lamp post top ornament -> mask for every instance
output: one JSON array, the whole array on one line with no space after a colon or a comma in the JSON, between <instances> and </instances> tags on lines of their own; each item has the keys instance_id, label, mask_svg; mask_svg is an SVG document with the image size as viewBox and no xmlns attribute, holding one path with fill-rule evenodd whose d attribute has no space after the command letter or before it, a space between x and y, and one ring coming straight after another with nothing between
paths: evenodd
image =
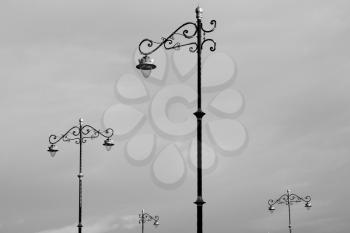
<instances>
[{"instance_id":1,"label":"lamp post top ornament","mask_svg":"<svg viewBox=\"0 0 350 233\"><path fill-rule=\"evenodd\" d=\"M203 10L200 6L198 6L195 11L196 11L196 15L197 19L201 19L202 18Z\"/></svg>"}]
</instances>

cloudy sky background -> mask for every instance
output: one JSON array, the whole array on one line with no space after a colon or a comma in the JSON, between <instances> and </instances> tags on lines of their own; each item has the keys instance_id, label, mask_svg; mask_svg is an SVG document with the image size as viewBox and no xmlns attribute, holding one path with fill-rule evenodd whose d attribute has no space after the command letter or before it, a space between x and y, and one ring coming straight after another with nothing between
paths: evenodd
<instances>
[{"instance_id":1,"label":"cloudy sky background","mask_svg":"<svg viewBox=\"0 0 350 233\"><path fill-rule=\"evenodd\" d=\"M350 71L349 47L350 31L350 2L343 0L328 1L225 0L221 1L199 1L204 11L204 20L217 19L218 28L212 36L217 42L217 49L232 56L238 64L238 74L234 86L245 95L245 109L239 118L249 133L249 144L238 157L221 157L217 169L204 178L205 232L268 232L273 233L287 231L287 208L280 205L272 216L268 211L266 203L269 198L277 198L289 188L297 194L312 196L313 207L309 212L300 204L292 207L292 219L295 232L324 233L346 233L349 228L349 167L350 113L348 109L350 82L348 75ZM134 71L132 59L138 43L145 37L158 38L170 32L184 22L194 20L197 1L132 1L1 0L0 5L0 103L1 110L0 203L0 233L47 233L76 232L77 216L77 177L78 161L77 146L73 144L60 145L61 150L53 160L46 151L49 134L62 132L68 129L82 117L91 125L102 128L102 113L116 102L114 87L117 76ZM189 173L184 183L176 190L164 190L153 183L147 166L133 166L125 158L123 148L116 146L111 153L106 153L99 139L84 145L84 188L83 231L87 233L139 232L137 216L143 207L151 213L160 215L162 225L155 230L149 223L146 231L167 232L195 232L196 219L195 210L196 178L194 173Z\"/></svg>"}]
</instances>

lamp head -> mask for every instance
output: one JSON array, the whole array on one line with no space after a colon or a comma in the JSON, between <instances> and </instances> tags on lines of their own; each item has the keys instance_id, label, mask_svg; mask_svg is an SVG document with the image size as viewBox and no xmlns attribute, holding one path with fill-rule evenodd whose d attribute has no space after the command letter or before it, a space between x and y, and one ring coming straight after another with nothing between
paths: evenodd
<instances>
[{"instance_id":1,"label":"lamp head","mask_svg":"<svg viewBox=\"0 0 350 233\"><path fill-rule=\"evenodd\" d=\"M310 202L307 202L305 205L305 207L308 209L306 210L310 210L310 209L312 206Z\"/></svg>"},{"instance_id":2,"label":"lamp head","mask_svg":"<svg viewBox=\"0 0 350 233\"><path fill-rule=\"evenodd\" d=\"M51 157L54 157L56 153L58 150L57 146L53 144L51 144L48 148L47 152L48 151L50 153Z\"/></svg>"},{"instance_id":3,"label":"lamp head","mask_svg":"<svg viewBox=\"0 0 350 233\"><path fill-rule=\"evenodd\" d=\"M273 206L269 206L268 211L269 209L270 213L273 213L275 209L275 207Z\"/></svg>"},{"instance_id":4,"label":"lamp head","mask_svg":"<svg viewBox=\"0 0 350 233\"><path fill-rule=\"evenodd\" d=\"M150 75L152 70L156 68L156 65L152 64L155 62L148 56L146 55L139 59L139 63L136 67L136 68L141 70L142 75L146 78L148 78Z\"/></svg>"},{"instance_id":5,"label":"lamp head","mask_svg":"<svg viewBox=\"0 0 350 233\"><path fill-rule=\"evenodd\" d=\"M109 138L105 139L107 140L104 140L103 146L105 146L107 151L110 151L112 147L113 146L114 146L113 140Z\"/></svg>"},{"instance_id":6,"label":"lamp head","mask_svg":"<svg viewBox=\"0 0 350 233\"><path fill-rule=\"evenodd\" d=\"M158 227L160 225L159 220L156 220L153 225L156 227Z\"/></svg>"}]
</instances>

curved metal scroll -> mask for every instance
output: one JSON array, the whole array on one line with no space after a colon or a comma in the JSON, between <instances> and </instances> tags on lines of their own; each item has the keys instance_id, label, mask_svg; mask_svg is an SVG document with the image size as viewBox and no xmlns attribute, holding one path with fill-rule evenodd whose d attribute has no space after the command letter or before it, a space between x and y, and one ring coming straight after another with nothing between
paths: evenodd
<instances>
[{"instance_id":1,"label":"curved metal scroll","mask_svg":"<svg viewBox=\"0 0 350 233\"><path fill-rule=\"evenodd\" d=\"M202 27L202 31L206 33L208 33L213 32L216 28L216 20L211 20L210 23L211 26L212 24L212 28L208 30L207 30Z\"/></svg>"},{"instance_id":2,"label":"curved metal scroll","mask_svg":"<svg viewBox=\"0 0 350 233\"><path fill-rule=\"evenodd\" d=\"M82 134L82 139L88 139L86 138L92 139L96 138L101 135L102 136L106 138L108 138L112 137L114 132L113 129L109 128L103 131L98 130L93 127L89 125L84 125L81 130Z\"/></svg>"},{"instance_id":3,"label":"curved metal scroll","mask_svg":"<svg viewBox=\"0 0 350 233\"><path fill-rule=\"evenodd\" d=\"M202 42L201 47L201 49L203 49L203 45L207 42L211 42L212 44L209 48L212 52L216 50L216 42L212 39L206 39Z\"/></svg>"},{"instance_id":4,"label":"curved metal scroll","mask_svg":"<svg viewBox=\"0 0 350 233\"><path fill-rule=\"evenodd\" d=\"M288 202L288 196L287 194L283 194L281 197L275 200L271 200L273 199L268 200L268 205L271 206L275 205L276 203L279 204L287 204Z\"/></svg>"},{"instance_id":5,"label":"curved metal scroll","mask_svg":"<svg viewBox=\"0 0 350 233\"><path fill-rule=\"evenodd\" d=\"M190 46L189 50L192 52L196 52L198 46L196 42L193 42L182 44L179 42L175 42L175 35L179 35L185 38L186 39L191 39L196 36L198 32L198 28L196 23L191 22L187 22L185 23L179 27L167 37L166 38L162 38L162 42L156 42L150 39L145 39L140 42L139 47L139 52L143 55L147 55L151 54L157 50L162 46L166 49L168 50L173 49L178 49L181 47L186 46ZM141 48L144 47L148 47L150 51L146 51ZM186 28L184 28L188 26L190 27Z\"/></svg>"},{"instance_id":6,"label":"curved metal scroll","mask_svg":"<svg viewBox=\"0 0 350 233\"><path fill-rule=\"evenodd\" d=\"M79 126L75 126L71 128L65 133L63 135L59 136L53 134L49 136L49 143L51 144L55 144L62 140L62 141L66 142L70 142L73 141L77 144L81 143L80 142L80 133L81 131L81 135L82 143L84 143L88 140L85 139L92 139L96 138L101 135L102 136L106 138L108 138L112 137L114 133L113 129L109 128L103 131L95 129L95 128L89 125L84 125L80 130Z\"/></svg>"},{"instance_id":7,"label":"curved metal scroll","mask_svg":"<svg viewBox=\"0 0 350 233\"><path fill-rule=\"evenodd\" d=\"M70 128L66 133L60 136L55 135L53 134L49 136L49 143L51 144L55 144L62 140L62 141L67 142L69 142L75 140L79 140L79 132L80 130L78 126L73 126L75 127Z\"/></svg>"},{"instance_id":8,"label":"curved metal scroll","mask_svg":"<svg viewBox=\"0 0 350 233\"><path fill-rule=\"evenodd\" d=\"M295 194L290 194L289 199L290 203L293 202L302 202L309 203L311 201L311 197L309 196L307 196L303 198Z\"/></svg>"},{"instance_id":9,"label":"curved metal scroll","mask_svg":"<svg viewBox=\"0 0 350 233\"><path fill-rule=\"evenodd\" d=\"M189 49L190 52L195 52L198 50L198 46L204 47L203 46L206 42L210 42L214 45L210 46L210 51L215 51L216 47L216 42L212 39L206 39L199 45L194 41L187 43L181 43L175 41L175 35L179 35L187 39L191 39L195 37L199 33L209 33L214 31L216 27L216 20L211 20L210 22L211 28L207 30L203 28L202 23L200 27L195 23L191 22L185 23L179 27L167 37L163 37L161 42L157 42L150 39L145 39L140 42L139 47L139 51L141 54L146 56L151 54L157 50L162 46L167 50L173 49L177 50L185 46L190 46ZM143 48L143 47L149 48L147 52Z\"/></svg>"},{"instance_id":10,"label":"curved metal scroll","mask_svg":"<svg viewBox=\"0 0 350 233\"><path fill-rule=\"evenodd\" d=\"M145 214L139 214L139 223L143 223L142 222L144 223L148 221L152 221L152 220L156 222L157 221L159 221L159 216L154 216L154 217L147 213L143 213Z\"/></svg>"},{"instance_id":11,"label":"curved metal scroll","mask_svg":"<svg viewBox=\"0 0 350 233\"><path fill-rule=\"evenodd\" d=\"M268 200L268 205L271 206L275 205L276 204L286 204L286 205L298 202L302 202L309 203L311 201L311 197L309 196L305 196L307 197L303 198L295 194L291 194L290 193L289 198L287 194L283 194L281 197L276 200L271 200L273 199Z\"/></svg>"}]
</instances>

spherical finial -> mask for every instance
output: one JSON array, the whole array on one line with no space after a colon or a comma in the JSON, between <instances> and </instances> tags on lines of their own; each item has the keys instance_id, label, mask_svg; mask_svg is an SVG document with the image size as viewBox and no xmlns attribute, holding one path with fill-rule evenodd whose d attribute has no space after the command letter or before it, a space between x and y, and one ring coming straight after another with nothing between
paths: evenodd
<instances>
[{"instance_id":1,"label":"spherical finial","mask_svg":"<svg viewBox=\"0 0 350 233\"><path fill-rule=\"evenodd\" d=\"M79 123L82 123L83 122L83 118L79 118Z\"/></svg>"},{"instance_id":2,"label":"spherical finial","mask_svg":"<svg viewBox=\"0 0 350 233\"><path fill-rule=\"evenodd\" d=\"M203 10L203 9L198 6L195 11L196 12L196 16L198 20L199 19L202 18Z\"/></svg>"}]
</instances>

